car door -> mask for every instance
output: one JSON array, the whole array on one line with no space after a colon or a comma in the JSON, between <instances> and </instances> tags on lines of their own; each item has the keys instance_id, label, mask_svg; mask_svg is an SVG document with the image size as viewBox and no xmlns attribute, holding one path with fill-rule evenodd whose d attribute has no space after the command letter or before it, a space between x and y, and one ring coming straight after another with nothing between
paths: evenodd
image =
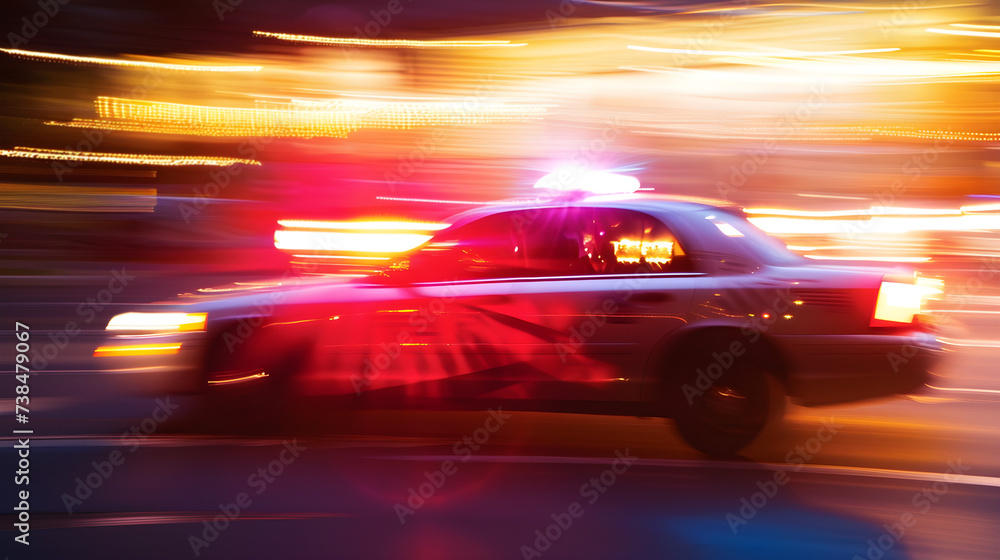
<instances>
[{"instance_id":1,"label":"car door","mask_svg":"<svg viewBox=\"0 0 1000 560\"><path fill-rule=\"evenodd\" d=\"M661 337L683 324L700 274L670 266L684 254L664 224L646 214L625 210L564 206L506 212L490 217L475 242L454 239L448 263L465 261L452 270L454 281L415 282L413 289L426 299L440 301L446 307L429 334L426 352L436 346L439 364L451 368L446 393L466 397L554 400L638 400L641 378L649 352ZM488 254L471 254L476 246L489 247ZM482 242L492 234L495 244Z\"/></svg>"}]
</instances>

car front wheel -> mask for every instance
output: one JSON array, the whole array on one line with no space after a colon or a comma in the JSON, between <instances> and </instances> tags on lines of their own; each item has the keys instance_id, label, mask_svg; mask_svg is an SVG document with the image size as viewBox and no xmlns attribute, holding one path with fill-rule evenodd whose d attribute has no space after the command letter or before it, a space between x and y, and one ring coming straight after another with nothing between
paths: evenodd
<instances>
[{"instance_id":1,"label":"car front wheel","mask_svg":"<svg viewBox=\"0 0 1000 560\"><path fill-rule=\"evenodd\" d=\"M681 437L694 448L713 457L728 457L736 454L756 439L770 424L780 421L784 411L785 397L780 382L748 354L737 359L727 368L708 360L699 365L685 367L678 383L672 384L672 413Z\"/></svg>"}]
</instances>

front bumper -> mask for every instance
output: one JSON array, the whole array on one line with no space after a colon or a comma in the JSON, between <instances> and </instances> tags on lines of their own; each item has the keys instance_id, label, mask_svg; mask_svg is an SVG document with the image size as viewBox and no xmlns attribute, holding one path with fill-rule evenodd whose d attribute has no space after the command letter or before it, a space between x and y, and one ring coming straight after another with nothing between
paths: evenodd
<instances>
[{"instance_id":1,"label":"front bumper","mask_svg":"<svg viewBox=\"0 0 1000 560\"><path fill-rule=\"evenodd\" d=\"M916 331L911 333L890 335L789 335L776 337L790 358L788 384L789 394L799 403L808 406L842 403L889 395L911 393L920 389L928 379L931 368L940 357L942 345L929 333Z\"/></svg>"},{"instance_id":2,"label":"front bumper","mask_svg":"<svg viewBox=\"0 0 1000 560\"><path fill-rule=\"evenodd\" d=\"M129 335L113 336L104 340L94 355L95 362L103 373L113 374L114 384L123 391L138 396L196 393L204 391L205 384L203 367L206 348L203 332L162 335ZM141 348L178 346L176 350L162 353L142 354Z\"/></svg>"}]
</instances>

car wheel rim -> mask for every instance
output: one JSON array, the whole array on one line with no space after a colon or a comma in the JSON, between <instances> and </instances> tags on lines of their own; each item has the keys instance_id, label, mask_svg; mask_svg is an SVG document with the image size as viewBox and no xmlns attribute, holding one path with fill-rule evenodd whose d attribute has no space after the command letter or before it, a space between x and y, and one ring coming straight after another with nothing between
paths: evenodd
<instances>
[{"instance_id":1,"label":"car wheel rim","mask_svg":"<svg viewBox=\"0 0 1000 560\"><path fill-rule=\"evenodd\" d=\"M750 397L747 391L737 386L731 385L714 385L707 390L701 401L697 416L701 422L716 429L730 433L746 433L754 430L757 423L764 415L760 413L761 403Z\"/></svg>"}]
</instances>

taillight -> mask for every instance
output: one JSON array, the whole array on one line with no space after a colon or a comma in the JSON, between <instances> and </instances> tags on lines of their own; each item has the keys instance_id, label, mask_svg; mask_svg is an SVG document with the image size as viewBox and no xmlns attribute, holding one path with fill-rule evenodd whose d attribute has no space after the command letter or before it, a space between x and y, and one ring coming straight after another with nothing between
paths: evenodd
<instances>
[{"instance_id":1,"label":"taillight","mask_svg":"<svg viewBox=\"0 0 1000 560\"><path fill-rule=\"evenodd\" d=\"M934 295L941 293L943 285L940 281L926 278L917 278L914 283L883 280L880 286L870 326L895 326L912 323L915 316L921 313L923 301Z\"/></svg>"}]
</instances>

